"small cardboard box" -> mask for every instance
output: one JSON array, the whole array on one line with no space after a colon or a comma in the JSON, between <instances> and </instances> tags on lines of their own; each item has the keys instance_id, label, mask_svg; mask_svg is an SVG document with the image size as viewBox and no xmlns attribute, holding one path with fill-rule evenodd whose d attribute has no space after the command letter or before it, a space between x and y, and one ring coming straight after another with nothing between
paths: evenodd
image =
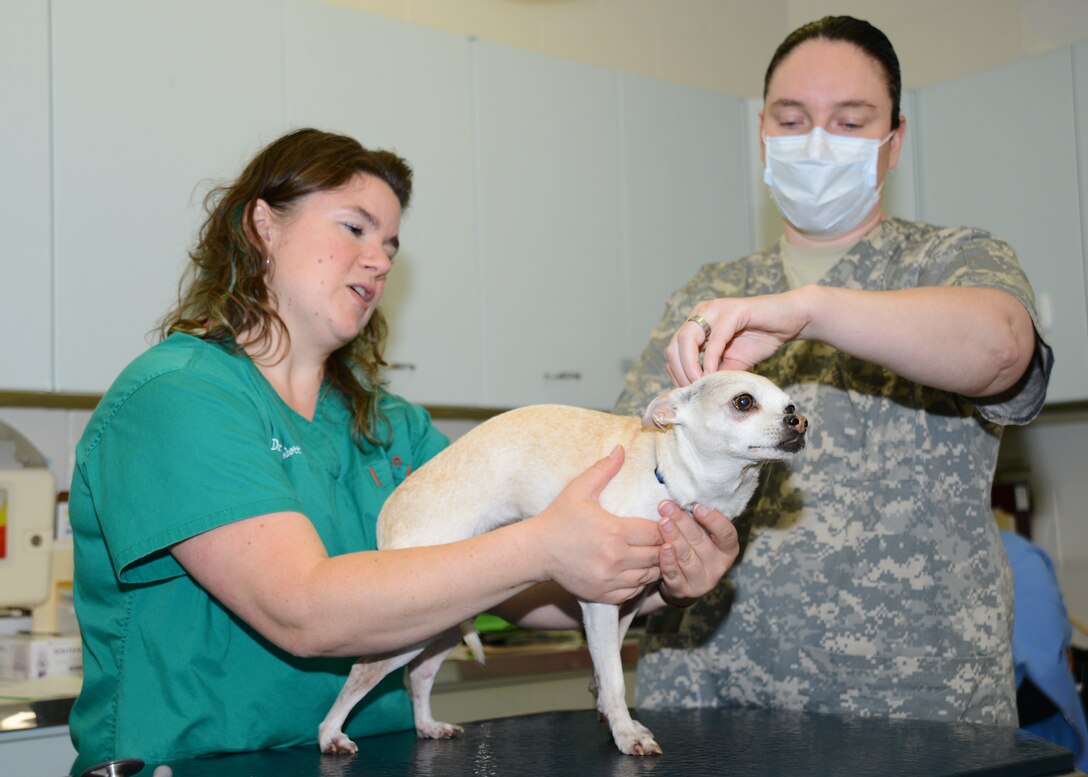
<instances>
[{"instance_id":1,"label":"small cardboard box","mask_svg":"<svg viewBox=\"0 0 1088 777\"><path fill-rule=\"evenodd\" d=\"M14 682L52 677L78 675L83 672L81 642L79 636L65 636L53 634L22 634L0 637L0 680Z\"/></svg>"}]
</instances>

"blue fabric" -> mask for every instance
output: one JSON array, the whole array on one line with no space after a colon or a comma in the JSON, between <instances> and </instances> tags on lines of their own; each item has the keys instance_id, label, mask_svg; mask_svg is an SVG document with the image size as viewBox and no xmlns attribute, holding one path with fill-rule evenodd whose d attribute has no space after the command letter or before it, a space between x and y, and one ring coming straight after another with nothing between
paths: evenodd
<instances>
[{"instance_id":1,"label":"blue fabric","mask_svg":"<svg viewBox=\"0 0 1088 777\"><path fill-rule=\"evenodd\" d=\"M1024 727L1028 731L1069 749L1075 754L1077 769L1088 772L1088 725L1068 662L1067 651L1073 634L1052 562L1045 552L1019 535L1004 530L1001 534L1014 576L1014 623L1012 647L1018 688L1026 676L1051 700L1060 712L1049 718Z\"/></svg>"}]
</instances>

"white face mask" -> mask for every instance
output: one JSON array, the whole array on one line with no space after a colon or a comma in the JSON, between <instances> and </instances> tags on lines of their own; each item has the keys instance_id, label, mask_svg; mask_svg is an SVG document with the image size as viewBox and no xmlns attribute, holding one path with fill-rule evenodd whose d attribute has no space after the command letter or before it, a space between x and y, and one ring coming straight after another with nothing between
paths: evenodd
<instances>
[{"instance_id":1,"label":"white face mask","mask_svg":"<svg viewBox=\"0 0 1088 777\"><path fill-rule=\"evenodd\" d=\"M817 127L808 134L797 136L764 136L766 165L763 179L770 188L771 195L785 218L800 231L816 236L832 237L844 234L859 225L879 203L881 187L877 185L877 165L879 150L893 135L894 131L882 140L832 135Z\"/></svg>"}]
</instances>

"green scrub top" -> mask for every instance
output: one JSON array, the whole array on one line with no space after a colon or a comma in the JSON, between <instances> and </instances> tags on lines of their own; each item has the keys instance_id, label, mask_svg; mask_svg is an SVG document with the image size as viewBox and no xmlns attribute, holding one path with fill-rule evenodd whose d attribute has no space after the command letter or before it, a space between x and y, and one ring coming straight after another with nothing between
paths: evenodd
<instances>
[{"instance_id":1,"label":"green scrub top","mask_svg":"<svg viewBox=\"0 0 1088 777\"><path fill-rule=\"evenodd\" d=\"M311 422L288 407L247 357L187 335L173 335L142 355L126 368L98 405L77 448L69 506L75 545L75 605L83 637L84 683L69 720L77 756L73 773L110 758L139 758L151 765L205 754L315 744L317 728L346 678L352 659L296 658L258 635L189 577L168 551L173 544L234 521L277 511L299 511L310 519L331 555L376 548L375 523L384 500L405 477L449 444L422 409L386 393L380 403L389 422L392 442L386 447L354 444L350 414L340 394L326 388ZM401 673L394 673L366 697L347 721L346 734L355 737L412 727L412 714ZM367 614L344 612L364 628Z\"/></svg>"}]
</instances>

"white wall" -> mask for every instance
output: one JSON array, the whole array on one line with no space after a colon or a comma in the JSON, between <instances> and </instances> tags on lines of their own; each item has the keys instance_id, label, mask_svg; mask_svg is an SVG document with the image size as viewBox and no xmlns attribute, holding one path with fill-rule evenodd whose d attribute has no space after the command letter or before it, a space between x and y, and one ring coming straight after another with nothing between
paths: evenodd
<instances>
[{"instance_id":1,"label":"white wall","mask_svg":"<svg viewBox=\"0 0 1088 777\"><path fill-rule=\"evenodd\" d=\"M624 70L740 97L761 97L763 73L772 51L793 28L828 14L847 14L868 20L885 31L893 41L901 62L905 89L916 89L978 72L1088 40L1088 2L1081 0L795 0L488 0L324 0L337 4L461 34L465 34L561 57Z\"/></svg>"}]
</instances>

